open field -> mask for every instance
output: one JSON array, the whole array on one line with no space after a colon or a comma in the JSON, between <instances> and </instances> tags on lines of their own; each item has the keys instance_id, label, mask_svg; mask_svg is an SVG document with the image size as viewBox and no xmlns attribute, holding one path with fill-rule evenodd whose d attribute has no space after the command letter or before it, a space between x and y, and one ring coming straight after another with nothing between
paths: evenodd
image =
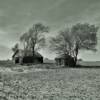
<instances>
[{"instance_id":1,"label":"open field","mask_svg":"<svg viewBox=\"0 0 100 100\"><path fill-rule=\"evenodd\" d=\"M98 67L97 69L93 68L63 68L47 69L43 68L35 71L31 70L33 69L35 70L36 68L28 66L27 67L29 67L30 71L26 72L23 72L19 71L15 73L11 72L1 72L0 75L0 100L100 100L100 70ZM40 66L53 66L52 64L50 65L37 65ZM23 65L23 69L27 68L24 66Z\"/></svg>"},{"instance_id":2,"label":"open field","mask_svg":"<svg viewBox=\"0 0 100 100\"><path fill-rule=\"evenodd\" d=\"M100 68L100 61L80 61L78 62L79 64L80 65L84 67L88 67L93 68L91 67L97 68L95 67Z\"/></svg>"}]
</instances>

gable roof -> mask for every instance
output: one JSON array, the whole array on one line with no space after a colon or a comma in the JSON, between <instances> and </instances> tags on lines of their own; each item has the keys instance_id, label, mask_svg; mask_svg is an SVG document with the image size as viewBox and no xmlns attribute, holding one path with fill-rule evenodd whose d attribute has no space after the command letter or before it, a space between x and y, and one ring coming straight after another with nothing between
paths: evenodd
<instances>
[{"instance_id":1,"label":"gable roof","mask_svg":"<svg viewBox=\"0 0 100 100\"><path fill-rule=\"evenodd\" d=\"M60 54L62 55L58 55L55 59L64 59L70 57L70 55L66 54Z\"/></svg>"},{"instance_id":2,"label":"gable roof","mask_svg":"<svg viewBox=\"0 0 100 100\"><path fill-rule=\"evenodd\" d=\"M16 50L12 56L13 59L18 52L18 50Z\"/></svg>"},{"instance_id":3,"label":"gable roof","mask_svg":"<svg viewBox=\"0 0 100 100\"><path fill-rule=\"evenodd\" d=\"M33 56L33 54L31 50L25 50L27 51L20 49L18 50L13 54L12 58L17 57L22 57L29 56ZM34 56L37 57L43 57L41 54L35 51Z\"/></svg>"}]
</instances>

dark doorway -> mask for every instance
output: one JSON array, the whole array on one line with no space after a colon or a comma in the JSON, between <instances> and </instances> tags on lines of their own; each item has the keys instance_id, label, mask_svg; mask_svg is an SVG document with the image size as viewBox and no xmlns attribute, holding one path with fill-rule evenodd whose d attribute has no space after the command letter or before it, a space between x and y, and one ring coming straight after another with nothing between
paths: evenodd
<instances>
[{"instance_id":1,"label":"dark doorway","mask_svg":"<svg viewBox=\"0 0 100 100\"><path fill-rule=\"evenodd\" d=\"M19 58L16 58L15 61L15 63L19 63Z\"/></svg>"}]
</instances>

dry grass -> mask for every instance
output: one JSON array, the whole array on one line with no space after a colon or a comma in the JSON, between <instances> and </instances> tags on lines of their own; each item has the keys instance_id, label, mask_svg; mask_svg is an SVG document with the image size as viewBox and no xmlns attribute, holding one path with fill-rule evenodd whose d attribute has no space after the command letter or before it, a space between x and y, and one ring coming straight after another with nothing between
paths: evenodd
<instances>
[{"instance_id":1,"label":"dry grass","mask_svg":"<svg viewBox=\"0 0 100 100\"><path fill-rule=\"evenodd\" d=\"M90 68L80 68L82 69L76 68L60 68L58 69L49 69L45 71L41 71L24 73L18 73L14 74L10 73L1 73L0 88L0 100L100 100L100 69ZM37 65L40 66L44 66L42 65ZM49 64L48 66L50 66Z\"/></svg>"}]
</instances>

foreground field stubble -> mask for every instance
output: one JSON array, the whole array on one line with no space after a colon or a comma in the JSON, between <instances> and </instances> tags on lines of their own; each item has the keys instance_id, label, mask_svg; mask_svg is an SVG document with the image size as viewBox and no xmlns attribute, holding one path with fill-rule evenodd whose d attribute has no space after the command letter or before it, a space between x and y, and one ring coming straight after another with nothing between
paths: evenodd
<instances>
[{"instance_id":1,"label":"foreground field stubble","mask_svg":"<svg viewBox=\"0 0 100 100\"><path fill-rule=\"evenodd\" d=\"M48 69L47 71L33 72L26 73L14 74L8 73L10 74L2 74L2 76L0 82L0 100L100 100L100 69L82 68L81 69L77 68L61 68L59 69Z\"/></svg>"}]
</instances>

